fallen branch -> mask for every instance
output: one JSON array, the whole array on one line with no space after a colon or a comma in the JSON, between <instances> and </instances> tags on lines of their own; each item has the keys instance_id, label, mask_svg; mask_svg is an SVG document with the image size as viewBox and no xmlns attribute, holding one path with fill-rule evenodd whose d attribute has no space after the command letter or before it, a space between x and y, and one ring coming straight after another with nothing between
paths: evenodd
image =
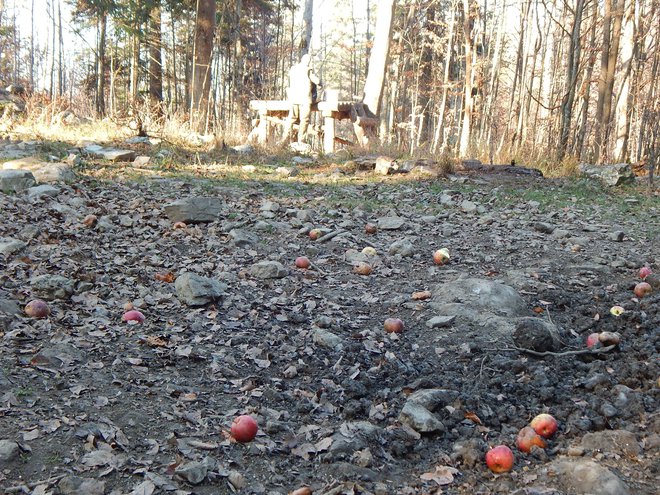
<instances>
[{"instance_id":1,"label":"fallen branch","mask_svg":"<svg viewBox=\"0 0 660 495\"><path fill-rule=\"evenodd\" d=\"M331 232L317 239L317 242L326 242L332 239L341 234L345 233L347 231L341 230L338 230Z\"/></svg>"},{"instance_id":2,"label":"fallen branch","mask_svg":"<svg viewBox=\"0 0 660 495\"><path fill-rule=\"evenodd\" d=\"M49 486L54 484L66 476L68 474L61 474L48 479L34 482L30 482L25 484L5 488L5 493L30 493L30 491L38 486L43 485Z\"/></svg>"},{"instance_id":3,"label":"fallen branch","mask_svg":"<svg viewBox=\"0 0 660 495\"><path fill-rule=\"evenodd\" d=\"M516 352L523 352L538 357L543 357L550 356L559 357L573 355L593 355L604 354L611 351L617 346L614 345L609 346L596 349L586 349L569 351L559 352L554 352L550 351L540 352L528 349L518 347L498 349L487 349L493 351Z\"/></svg>"}]
</instances>

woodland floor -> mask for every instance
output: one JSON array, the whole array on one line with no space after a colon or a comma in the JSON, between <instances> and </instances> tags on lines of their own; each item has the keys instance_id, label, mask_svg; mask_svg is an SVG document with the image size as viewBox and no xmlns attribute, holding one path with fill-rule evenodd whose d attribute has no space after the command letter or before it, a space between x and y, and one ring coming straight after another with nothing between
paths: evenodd
<instances>
[{"instance_id":1,"label":"woodland floor","mask_svg":"<svg viewBox=\"0 0 660 495\"><path fill-rule=\"evenodd\" d=\"M645 186L605 189L593 182L571 179L547 179L505 174L455 174L446 179L418 180L403 175L380 177L335 164L302 164L298 177L280 178L274 172L278 159L231 157L231 162L142 169L86 161L75 184L61 185L58 196L35 199L0 194L0 236L21 239L28 245L19 256L0 257L0 296L22 305L32 298L30 279L39 274L64 275L78 284L74 296L49 302L53 313L42 321L13 315L0 333L0 439L18 443L20 454L0 464L0 493L215 494L219 493L284 494L307 485L317 494L375 494L576 493L580 490L548 469L557 457L592 458L615 474L635 494L655 494L660 481L660 363L660 290L638 301L632 294L640 265L660 271L660 197ZM607 330L622 334L620 348L602 355L533 356L519 351L500 333L459 319L450 327L430 329L426 324L435 314L426 301L411 298L414 291L441 291L443 284L465 275L509 284L524 298L530 314L553 322L560 330L563 351L582 350L587 334ZM420 435L397 419L409 393L426 387L454 390L456 399L435 412L447 431ZM169 201L196 195L222 197L227 209L221 221L175 229L162 210ZM166 274L176 276L186 271L222 280L228 287L225 298L215 306L191 308L180 303ZM561 425L546 450L524 455L513 447L516 433L540 412L551 412ZM614 445L593 450L581 443L586 434L608 430L632 432L638 444L631 450ZM488 446L509 444L517 457L512 473L493 475L482 460ZM259 436L249 444L233 443L226 432L237 414L253 414L260 426ZM371 276L355 275L344 253L370 245L379 253ZM289 269L287 277L259 281L248 274L249 266L261 260L277 260ZM365 234L365 223L396 215L406 220L399 229ZM324 327L341 339L341 348L327 347L311 337L314 327ZM305 233L311 227L347 232L326 242L311 241ZM141 326L121 322L127 302L147 315ZM255 235L256 242L240 248L227 233L236 227ZM392 242L406 238L415 246L411 256L388 255ZM387 316L403 319L404 333L393 336L382 331ZM452 253L449 265L435 266L430 254L444 246ZM299 255L308 255L315 268L300 270L292 264ZM82 224L88 213L107 218L100 228ZM609 314L614 304L626 310L619 318Z\"/></svg>"}]
</instances>

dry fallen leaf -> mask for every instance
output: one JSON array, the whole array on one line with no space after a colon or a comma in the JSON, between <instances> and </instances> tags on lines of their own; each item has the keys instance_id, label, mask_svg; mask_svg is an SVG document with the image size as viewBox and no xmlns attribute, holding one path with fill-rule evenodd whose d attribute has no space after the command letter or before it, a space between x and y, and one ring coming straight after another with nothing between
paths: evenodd
<instances>
[{"instance_id":1,"label":"dry fallen leaf","mask_svg":"<svg viewBox=\"0 0 660 495\"><path fill-rule=\"evenodd\" d=\"M465 419L467 419L475 423L476 424L480 425L483 423L482 422L479 417L475 413L470 411L466 411L464 414Z\"/></svg>"},{"instance_id":2,"label":"dry fallen leaf","mask_svg":"<svg viewBox=\"0 0 660 495\"><path fill-rule=\"evenodd\" d=\"M155 279L166 283L173 283L175 279L174 274L171 272L159 272L155 274Z\"/></svg>"},{"instance_id":3,"label":"dry fallen leaf","mask_svg":"<svg viewBox=\"0 0 660 495\"><path fill-rule=\"evenodd\" d=\"M308 487L301 487L289 493L289 495L312 495L312 490Z\"/></svg>"},{"instance_id":4,"label":"dry fallen leaf","mask_svg":"<svg viewBox=\"0 0 660 495\"><path fill-rule=\"evenodd\" d=\"M425 473L420 476L421 479L427 481L434 481L441 486L451 484L454 480L454 476L460 472L458 470L449 466L436 466L435 470L432 472Z\"/></svg>"},{"instance_id":5,"label":"dry fallen leaf","mask_svg":"<svg viewBox=\"0 0 660 495\"><path fill-rule=\"evenodd\" d=\"M413 300L424 300L428 299L432 297L432 293L430 291L426 290L425 291L421 291L413 292L412 297Z\"/></svg>"}]
</instances>

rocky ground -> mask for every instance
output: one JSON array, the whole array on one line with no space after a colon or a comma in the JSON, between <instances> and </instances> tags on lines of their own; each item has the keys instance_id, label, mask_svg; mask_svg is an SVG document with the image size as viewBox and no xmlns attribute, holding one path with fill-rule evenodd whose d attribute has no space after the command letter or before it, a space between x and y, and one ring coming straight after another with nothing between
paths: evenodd
<instances>
[{"instance_id":1,"label":"rocky ground","mask_svg":"<svg viewBox=\"0 0 660 495\"><path fill-rule=\"evenodd\" d=\"M639 300L633 293L641 265L658 272L660 199L643 187L603 188L595 182L545 179L513 172L469 171L438 178L398 174L381 178L351 162L323 163L299 159L297 165L271 158L236 156L174 169L165 162L116 165L95 154L68 157L76 175L41 174L46 185L33 186L29 177L12 177L20 185L0 196L0 492L41 494L287 494L307 486L316 494L653 494L660 483L660 365L660 287L657 276L648 277L655 291ZM541 411L553 414L561 426L546 448L524 454L515 448L516 433ZM498 444L510 445L516 457L511 473L492 474L483 462L487 449ZM251 414L260 426L254 442L237 444L227 431L238 414ZM620 345L585 348L587 335L607 331L620 333ZM45 319L29 318L22 309L34 297L46 300L52 313ZM385 333L382 322L390 316L404 321L403 333ZM142 324L121 321L126 310L136 308L146 316ZM449 264L435 265L431 254L441 247L450 251ZM25 155L42 151L38 144L9 143ZM294 259L304 255L312 261L309 269L295 268ZM368 276L353 271L362 262L372 267ZM616 304L625 310L619 317L609 312ZM321 239L310 240L312 229L321 229Z\"/></svg>"}]
</instances>

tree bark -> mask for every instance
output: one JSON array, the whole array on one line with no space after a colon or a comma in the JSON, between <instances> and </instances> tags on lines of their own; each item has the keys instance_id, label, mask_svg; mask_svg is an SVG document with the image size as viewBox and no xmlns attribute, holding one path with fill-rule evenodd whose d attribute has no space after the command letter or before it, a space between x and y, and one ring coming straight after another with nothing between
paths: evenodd
<instances>
[{"instance_id":1,"label":"tree bark","mask_svg":"<svg viewBox=\"0 0 660 495\"><path fill-rule=\"evenodd\" d=\"M369 62L368 72L364 87L364 96L363 101L366 113L370 116L378 116L382 97L382 93L389 53L390 42L393 24L393 19L395 4L395 0L379 0L378 7L378 15L376 27L376 32Z\"/></svg>"},{"instance_id":2,"label":"tree bark","mask_svg":"<svg viewBox=\"0 0 660 495\"><path fill-rule=\"evenodd\" d=\"M162 42L161 19L161 9L160 0L154 3L150 13L150 27L149 50L149 92L151 103L157 113L161 113L163 109L159 106L163 96L162 61L162 55L161 50Z\"/></svg>"},{"instance_id":3,"label":"tree bark","mask_svg":"<svg viewBox=\"0 0 660 495\"><path fill-rule=\"evenodd\" d=\"M314 0L305 0L305 7L303 15L303 35L301 38L300 49L301 55L309 53L311 43L313 27L313 22Z\"/></svg>"},{"instance_id":4,"label":"tree bark","mask_svg":"<svg viewBox=\"0 0 660 495\"><path fill-rule=\"evenodd\" d=\"M617 95L616 114L616 142L614 152L615 159L619 162L624 162L628 160L628 145L629 141L631 100L632 94L630 90L631 80L632 64L635 52L635 25L636 1L631 1L626 12L623 31L621 53L622 63L621 70L623 71L621 87Z\"/></svg>"},{"instance_id":5,"label":"tree bark","mask_svg":"<svg viewBox=\"0 0 660 495\"><path fill-rule=\"evenodd\" d=\"M215 30L215 0L197 0L197 6L194 48L194 60L191 90L191 101L190 118L191 128L200 133L205 132L207 117L211 79L211 64L214 34Z\"/></svg>"},{"instance_id":6,"label":"tree bark","mask_svg":"<svg viewBox=\"0 0 660 495\"><path fill-rule=\"evenodd\" d=\"M96 98L96 111L99 117L103 118L106 112L105 105L105 82L106 60L105 47L106 43L107 13L102 9L98 14L98 37L97 60Z\"/></svg>"},{"instance_id":7,"label":"tree bark","mask_svg":"<svg viewBox=\"0 0 660 495\"><path fill-rule=\"evenodd\" d=\"M466 157L469 149L471 135L472 115L474 108L474 89L473 59L474 45L472 33L471 0L463 0L463 43L465 55L465 78L464 91L463 114L459 144L459 157Z\"/></svg>"}]
</instances>

